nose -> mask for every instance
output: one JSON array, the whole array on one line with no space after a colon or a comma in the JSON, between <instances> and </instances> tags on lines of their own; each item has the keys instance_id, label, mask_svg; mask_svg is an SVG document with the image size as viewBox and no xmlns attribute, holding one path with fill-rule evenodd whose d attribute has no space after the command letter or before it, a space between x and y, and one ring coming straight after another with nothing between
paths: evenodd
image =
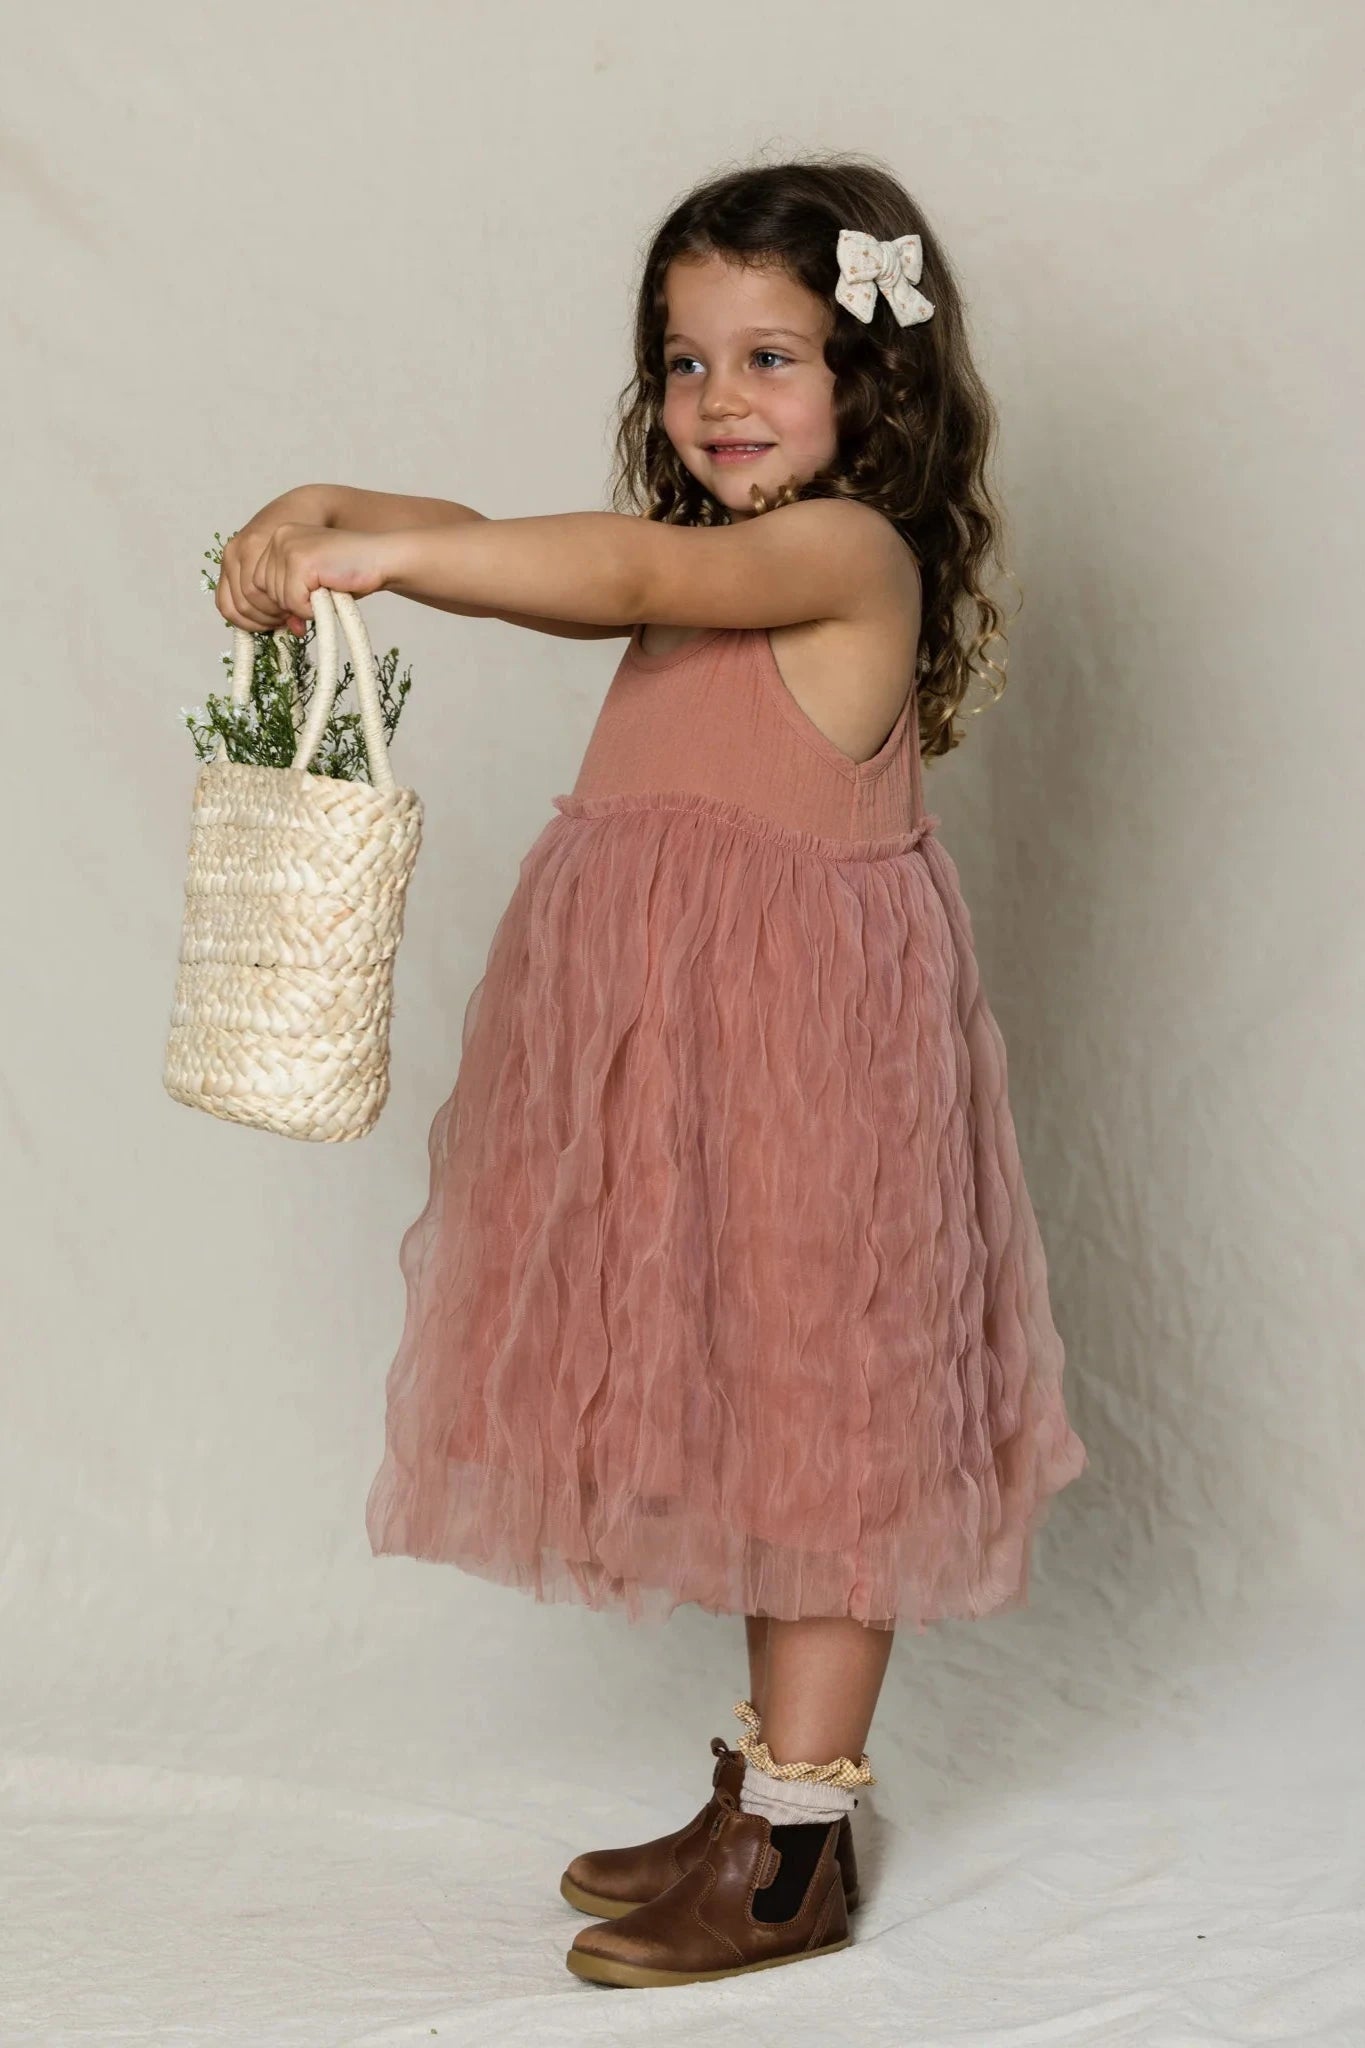
<instances>
[{"instance_id":1,"label":"nose","mask_svg":"<svg viewBox=\"0 0 1365 2048\"><path fill-rule=\"evenodd\" d=\"M703 404L700 410L700 417L705 424L718 426L746 418L749 408L741 401L737 400L728 404L722 401Z\"/></svg>"},{"instance_id":2,"label":"nose","mask_svg":"<svg viewBox=\"0 0 1365 2048\"><path fill-rule=\"evenodd\" d=\"M719 420L734 417L742 417L749 409L742 391L733 385L728 385L718 373L714 378L708 379L703 388L699 408L702 418L709 420Z\"/></svg>"}]
</instances>

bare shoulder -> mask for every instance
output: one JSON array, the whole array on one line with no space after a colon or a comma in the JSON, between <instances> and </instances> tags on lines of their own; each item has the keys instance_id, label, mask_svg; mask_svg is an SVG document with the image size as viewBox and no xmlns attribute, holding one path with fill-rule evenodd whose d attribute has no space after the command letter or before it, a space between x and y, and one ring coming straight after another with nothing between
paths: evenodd
<instances>
[{"instance_id":1,"label":"bare shoulder","mask_svg":"<svg viewBox=\"0 0 1365 2048\"><path fill-rule=\"evenodd\" d=\"M712 527L629 520L622 553L629 566L631 616L662 626L750 630L822 623L827 620L862 621L881 616L914 581L914 564L895 524L870 505L854 499L812 497L761 514Z\"/></svg>"},{"instance_id":2,"label":"bare shoulder","mask_svg":"<svg viewBox=\"0 0 1365 2048\"><path fill-rule=\"evenodd\" d=\"M800 500L746 523L745 530L756 535L765 529L775 542L786 537L808 571L818 565L818 575L812 575L807 589L819 590L828 619L808 616L776 623L816 625L883 619L918 608L920 589L919 567L907 542L893 521L871 504L855 498L835 497Z\"/></svg>"},{"instance_id":3,"label":"bare shoulder","mask_svg":"<svg viewBox=\"0 0 1365 2048\"><path fill-rule=\"evenodd\" d=\"M797 704L834 745L854 762L868 761L879 752L904 707L914 681L922 618L922 580L918 560L894 523L872 506L853 500L805 501L854 516L842 522L842 532L855 534L868 556L857 578L858 601L840 615L770 629L768 637L780 675Z\"/></svg>"},{"instance_id":4,"label":"bare shoulder","mask_svg":"<svg viewBox=\"0 0 1365 2048\"><path fill-rule=\"evenodd\" d=\"M870 560L894 571L904 555L915 560L899 529L889 517L867 501L852 497L836 496L798 501L765 516L790 520L798 516L819 544L831 545L850 558L870 555Z\"/></svg>"}]
</instances>

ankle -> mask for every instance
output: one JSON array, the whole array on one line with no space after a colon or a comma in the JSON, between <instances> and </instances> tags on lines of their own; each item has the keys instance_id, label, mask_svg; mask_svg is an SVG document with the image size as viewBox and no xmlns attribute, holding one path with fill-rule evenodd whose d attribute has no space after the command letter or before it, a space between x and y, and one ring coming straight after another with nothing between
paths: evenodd
<instances>
[{"instance_id":1,"label":"ankle","mask_svg":"<svg viewBox=\"0 0 1365 2048\"><path fill-rule=\"evenodd\" d=\"M811 1780L851 1787L876 1783L865 1751L856 1759L845 1753L827 1761L816 1762L801 1760L777 1762L761 1735L761 1715L751 1699L742 1699L735 1702L733 1711L749 1731L737 1739L735 1747L752 1764L776 1777L789 1780Z\"/></svg>"},{"instance_id":2,"label":"ankle","mask_svg":"<svg viewBox=\"0 0 1365 2048\"><path fill-rule=\"evenodd\" d=\"M875 1782L865 1753L857 1761L845 1755L825 1762L801 1760L778 1762L760 1736L760 1718L752 1701L742 1700L733 1709L749 1730L735 1745L747 1761L740 1793L741 1810L762 1814L776 1825L827 1822L847 1816L857 1804L855 1788Z\"/></svg>"}]
</instances>

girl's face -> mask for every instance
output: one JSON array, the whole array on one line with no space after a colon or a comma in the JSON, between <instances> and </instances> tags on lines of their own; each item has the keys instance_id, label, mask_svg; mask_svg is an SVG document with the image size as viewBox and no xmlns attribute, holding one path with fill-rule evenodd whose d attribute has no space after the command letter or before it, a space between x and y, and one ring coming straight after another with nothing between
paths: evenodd
<instances>
[{"instance_id":1,"label":"girl's face","mask_svg":"<svg viewBox=\"0 0 1365 2048\"><path fill-rule=\"evenodd\" d=\"M833 413L834 375L823 359L823 343L832 326L831 309L781 269L753 269L716 255L673 260L666 274L665 379L663 425L683 464L736 519L755 516L749 492L757 480L769 496L790 477L802 483L831 460L838 446ZM718 455L707 445L722 440L765 444L756 455Z\"/></svg>"}]
</instances>

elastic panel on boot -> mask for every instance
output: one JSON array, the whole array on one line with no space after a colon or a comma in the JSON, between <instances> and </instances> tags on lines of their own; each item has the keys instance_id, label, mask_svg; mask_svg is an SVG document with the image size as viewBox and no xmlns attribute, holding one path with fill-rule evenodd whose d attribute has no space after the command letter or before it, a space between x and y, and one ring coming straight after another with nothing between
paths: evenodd
<instances>
[{"instance_id":1,"label":"elastic panel on boot","mask_svg":"<svg viewBox=\"0 0 1365 2048\"><path fill-rule=\"evenodd\" d=\"M781 1852L780 1866L772 1883L754 1893L752 1910L755 1918L769 1922L785 1921L799 1911L830 1825L827 1821L774 1824L770 1829L772 1844Z\"/></svg>"}]
</instances>

